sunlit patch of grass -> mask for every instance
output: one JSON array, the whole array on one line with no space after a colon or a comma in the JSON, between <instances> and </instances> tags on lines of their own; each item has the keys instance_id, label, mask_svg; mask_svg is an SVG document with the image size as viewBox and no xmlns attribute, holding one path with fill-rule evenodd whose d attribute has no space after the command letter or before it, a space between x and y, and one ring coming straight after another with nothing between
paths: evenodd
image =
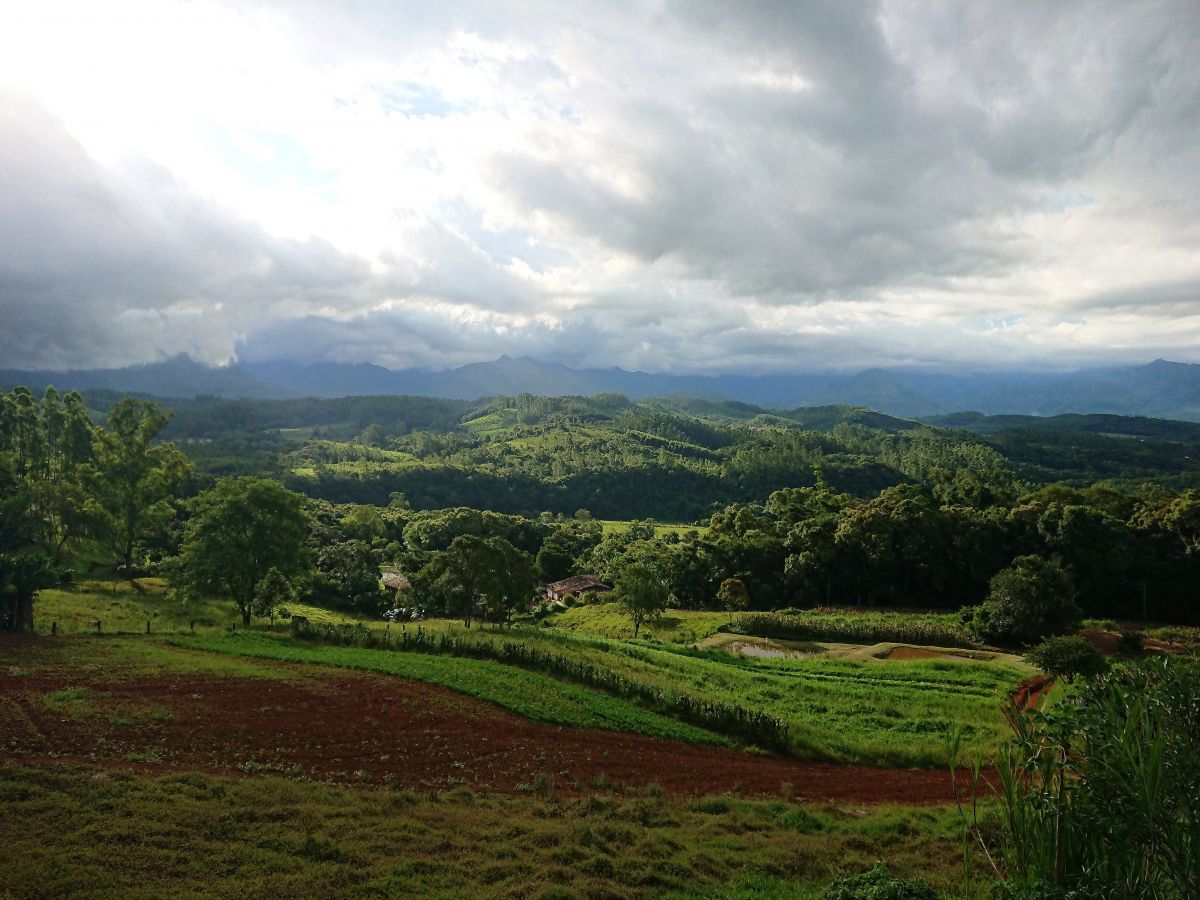
<instances>
[{"instance_id":1,"label":"sunlit patch of grass","mask_svg":"<svg viewBox=\"0 0 1200 900\"><path fill-rule=\"evenodd\" d=\"M167 634L220 631L242 627L240 615L232 601L220 598L202 598L183 603L172 598L164 581L157 578L141 578L134 582L113 580L84 580L71 587L45 589L39 592L34 609L38 633L48 634L53 630L60 634L102 633ZM309 617L310 621L324 623L353 622L354 616L299 603L289 604L290 613ZM253 628L268 628L270 623L256 619ZM285 628L287 623L280 621L274 625L279 629Z\"/></svg>"},{"instance_id":2,"label":"sunlit patch of grass","mask_svg":"<svg viewBox=\"0 0 1200 900\"><path fill-rule=\"evenodd\" d=\"M695 643L715 633L731 621L730 613L715 611L668 610L659 620L645 623L639 633L642 639L663 641L673 643ZM628 616L622 612L616 603L599 603L576 606L552 617L547 621L551 626L569 631L614 638L632 638L633 627Z\"/></svg>"}]
</instances>

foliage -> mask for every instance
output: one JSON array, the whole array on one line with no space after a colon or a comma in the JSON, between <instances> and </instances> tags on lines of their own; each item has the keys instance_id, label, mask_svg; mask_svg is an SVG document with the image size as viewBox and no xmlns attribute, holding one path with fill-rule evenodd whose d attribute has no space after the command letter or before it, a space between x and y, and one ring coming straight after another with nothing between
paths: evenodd
<instances>
[{"instance_id":1,"label":"foliage","mask_svg":"<svg viewBox=\"0 0 1200 900\"><path fill-rule=\"evenodd\" d=\"M459 616L468 628L473 618L479 614L494 622L507 622L516 610L524 608L532 599L536 582L532 558L528 554L518 549L502 537L479 537L465 533L455 538L448 549L418 573L415 587L426 603L440 607L440 611Z\"/></svg>"},{"instance_id":2,"label":"foliage","mask_svg":"<svg viewBox=\"0 0 1200 900\"><path fill-rule=\"evenodd\" d=\"M629 617L633 625L633 637L636 638L642 624L660 617L667 607L669 600L668 592L661 578L648 566L634 562L621 567L615 580L617 602L619 606Z\"/></svg>"},{"instance_id":3,"label":"foliage","mask_svg":"<svg viewBox=\"0 0 1200 900\"><path fill-rule=\"evenodd\" d=\"M924 881L903 879L893 875L886 863L879 862L871 869L853 876L839 876L822 895L823 900L938 900L938 894Z\"/></svg>"},{"instance_id":4,"label":"foliage","mask_svg":"<svg viewBox=\"0 0 1200 900\"><path fill-rule=\"evenodd\" d=\"M95 429L93 461L84 468L89 494L85 507L92 522L92 533L106 541L129 577L134 576L134 544L147 532L163 526L174 516L173 495L190 472L190 462L171 444L154 443L172 416L152 403L127 399L117 403L110 412L105 427Z\"/></svg>"},{"instance_id":5,"label":"foliage","mask_svg":"<svg viewBox=\"0 0 1200 900\"><path fill-rule=\"evenodd\" d=\"M369 545L361 540L325 542L317 552L315 570L306 596L315 605L351 612L374 618L379 616L387 604L387 598L380 584L379 567Z\"/></svg>"},{"instance_id":6,"label":"foliage","mask_svg":"<svg viewBox=\"0 0 1200 900\"><path fill-rule=\"evenodd\" d=\"M717 594L717 600L725 610L733 612L746 610L750 604L749 593L744 582L736 578L727 578L722 581Z\"/></svg>"},{"instance_id":7,"label":"foliage","mask_svg":"<svg viewBox=\"0 0 1200 900\"><path fill-rule=\"evenodd\" d=\"M297 596L296 591L289 580L275 567L271 567L257 585L252 606L253 615L273 620L283 614L281 611L296 603Z\"/></svg>"},{"instance_id":8,"label":"foliage","mask_svg":"<svg viewBox=\"0 0 1200 900\"><path fill-rule=\"evenodd\" d=\"M999 758L1005 826L1002 846L1003 872L1012 893L1028 896L1186 897L1200 895L1200 668L1191 660L1162 658L1118 666L1109 674L1091 681L1048 713L1013 714L1014 740Z\"/></svg>"},{"instance_id":9,"label":"foliage","mask_svg":"<svg viewBox=\"0 0 1200 900\"><path fill-rule=\"evenodd\" d=\"M993 576L987 600L971 611L966 623L971 633L981 640L996 643L1026 645L1051 635L1070 630L1078 626L1082 618L1082 611L1074 601L1075 590L1070 575L1056 561L1030 555L1017 558L1012 565Z\"/></svg>"},{"instance_id":10,"label":"foliage","mask_svg":"<svg viewBox=\"0 0 1200 900\"><path fill-rule=\"evenodd\" d=\"M1091 678L1104 673L1109 668L1106 660L1088 641L1078 635L1050 637L1026 649L1024 654L1027 660L1050 675L1072 681L1077 677Z\"/></svg>"},{"instance_id":11,"label":"foliage","mask_svg":"<svg viewBox=\"0 0 1200 900\"><path fill-rule=\"evenodd\" d=\"M278 482L250 477L222 479L214 488L193 499L178 558L170 572L171 581L180 590L206 594L221 593L230 596L241 613L244 625L249 625L259 583L272 567L288 579L309 575L310 565L306 543L309 521L303 498L283 488Z\"/></svg>"}]
</instances>

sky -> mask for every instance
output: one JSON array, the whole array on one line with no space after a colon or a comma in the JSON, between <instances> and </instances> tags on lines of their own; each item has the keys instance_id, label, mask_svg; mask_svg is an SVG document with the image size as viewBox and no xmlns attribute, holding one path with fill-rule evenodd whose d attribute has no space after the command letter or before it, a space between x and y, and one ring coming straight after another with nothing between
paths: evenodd
<instances>
[{"instance_id":1,"label":"sky","mask_svg":"<svg viewBox=\"0 0 1200 900\"><path fill-rule=\"evenodd\" d=\"M1200 363L1200 2L1174 2L656 2L233 2L0 0L0 368L109 368L187 354L200 361L325 360L440 369L510 353L590 368L612 366L658 372L775 372L865 368L1052 369L1173 359Z\"/></svg>"}]
</instances>

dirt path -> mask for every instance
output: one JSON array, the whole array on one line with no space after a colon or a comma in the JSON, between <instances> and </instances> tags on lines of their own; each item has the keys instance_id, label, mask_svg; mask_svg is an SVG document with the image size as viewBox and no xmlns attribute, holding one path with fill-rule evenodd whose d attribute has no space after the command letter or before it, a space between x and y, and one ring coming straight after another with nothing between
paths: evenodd
<instances>
[{"instance_id":1,"label":"dirt path","mask_svg":"<svg viewBox=\"0 0 1200 900\"><path fill-rule=\"evenodd\" d=\"M1046 676L1034 676L1022 683L1012 695L1013 705L1019 710L1025 710L1038 707L1042 698L1050 689L1053 685L1053 678Z\"/></svg>"},{"instance_id":2,"label":"dirt path","mask_svg":"<svg viewBox=\"0 0 1200 900\"><path fill-rule=\"evenodd\" d=\"M413 788L466 787L485 792L516 793L549 784L562 793L586 792L606 783L619 787L657 785L669 794L694 795L729 792L752 796L791 794L800 798L866 802L939 803L953 799L946 771L882 769L809 763L622 733L539 724L442 688L400 678L354 673L330 673L288 681L195 674L112 677L91 684L85 672L26 675L0 670L0 757L38 766L82 763L150 771L200 771L223 774L275 773L343 782L394 783Z\"/></svg>"}]
</instances>

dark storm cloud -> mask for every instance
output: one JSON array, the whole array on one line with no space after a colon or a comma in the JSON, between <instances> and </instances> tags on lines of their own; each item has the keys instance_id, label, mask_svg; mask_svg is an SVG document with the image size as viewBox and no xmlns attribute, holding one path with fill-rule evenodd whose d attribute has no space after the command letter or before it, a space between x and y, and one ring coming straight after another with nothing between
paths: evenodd
<instances>
[{"instance_id":1,"label":"dark storm cloud","mask_svg":"<svg viewBox=\"0 0 1200 900\"><path fill-rule=\"evenodd\" d=\"M9 366L111 365L183 351L211 360L284 356L440 366L506 353L648 369L770 369L942 363L985 366L1132 360L1165 353L1200 359L1200 13L1195 3L929 4L893 0L870 4L725 3L445 5L369 3L266 6L295 55L321 73L361 65L362 83L337 89L337 104L354 110L358 93L371 94L379 128L346 141L398 140L395 162L418 160L406 181L390 179L390 156L367 160L379 182L381 249L347 249L344 223L306 239L279 237L238 198L209 194L155 160L99 163L37 99L4 93L0 152L0 361ZM313 171L365 165L347 146L333 149L308 134ZM434 143L410 148L403 139L418 129Z\"/></svg>"}]
</instances>

